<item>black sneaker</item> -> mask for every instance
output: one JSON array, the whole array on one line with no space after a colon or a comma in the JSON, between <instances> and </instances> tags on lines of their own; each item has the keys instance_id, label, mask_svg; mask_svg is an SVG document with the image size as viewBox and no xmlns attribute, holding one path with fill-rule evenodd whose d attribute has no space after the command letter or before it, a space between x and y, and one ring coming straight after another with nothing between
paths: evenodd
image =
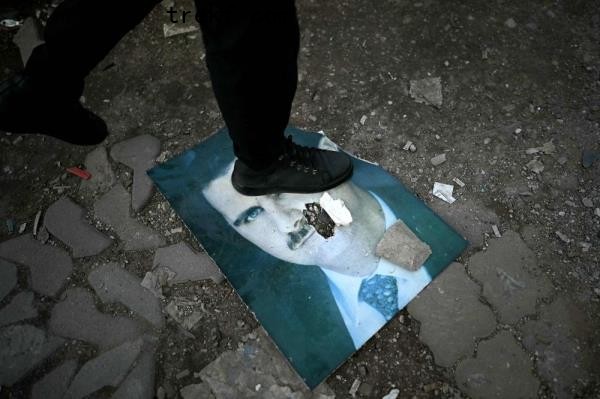
<instances>
[{"instance_id":1,"label":"black sneaker","mask_svg":"<svg viewBox=\"0 0 600 399\"><path fill-rule=\"evenodd\" d=\"M233 187L242 194L252 196L281 193L312 193L325 191L338 185L351 177L353 169L351 158L346 153L324 150L296 145L289 135L284 146L284 151L274 163L266 169L258 171L251 169L238 159L235 163L232 178Z\"/></svg>"},{"instance_id":2,"label":"black sneaker","mask_svg":"<svg viewBox=\"0 0 600 399\"><path fill-rule=\"evenodd\" d=\"M41 134L51 136L70 143L80 145L96 145L103 141L108 135L107 126L102 119L83 107L78 100L69 100L63 99L55 93L50 93L34 81L34 79L23 74L19 74L0 83L0 131L15 133Z\"/></svg>"}]
</instances>

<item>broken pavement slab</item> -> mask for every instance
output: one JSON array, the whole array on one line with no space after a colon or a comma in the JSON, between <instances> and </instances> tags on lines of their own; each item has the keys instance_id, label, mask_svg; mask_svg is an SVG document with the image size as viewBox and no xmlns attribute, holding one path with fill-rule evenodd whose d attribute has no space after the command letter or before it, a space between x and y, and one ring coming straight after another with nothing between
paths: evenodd
<instances>
[{"instance_id":1,"label":"broken pavement slab","mask_svg":"<svg viewBox=\"0 0 600 399\"><path fill-rule=\"evenodd\" d=\"M208 384L204 382L197 384L191 384L184 387L180 389L180 394L182 399L215 399L215 397L212 393Z\"/></svg>"},{"instance_id":2,"label":"broken pavement slab","mask_svg":"<svg viewBox=\"0 0 600 399\"><path fill-rule=\"evenodd\" d=\"M37 19L30 17L24 21L22 25L14 36L13 41L19 49L24 67L25 66L35 47L43 43L44 43L41 26Z\"/></svg>"},{"instance_id":3,"label":"broken pavement slab","mask_svg":"<svg viewBox=\"0 0 600 399\"><path fill-rule=\"evenodd\" d=\"M31 396L31 399L62 399L74 375L78 365L76 360L69 360L54 369L33 385Z\"/></svg>"},{"instance_id":4,"label":"broken pavement slab","mask_svg":"<svg viewBox=\"0 0 600 399\"><path fill-rule=\"evenodd\" d=\"M155 373L155 366L154 357L157 338L146 336L142 347L142 351L135 363L134 366L125 379L119 386L119 387L111 397L111 399L150 399L154 398Z\"/></svg>"},{"instance_id":5,"label":"broken pavement slab","mask_svg":"<svg viewBox=\"0 0 600 399\"><path fill-rule=\"evenodd\" d=\"M17 322L37 317L38 313L37 309L33 306L34 294L31 292L21 292L14 297L10 303L0 310L0 326L8 325Z\"/></svg>"},{"instance_id":6,"label":"broken pavement slab","mask_svg":"<svg viewBox=\"0 0 600 399\"><path fill-rule=\"evenodd\" d=\"M589 325L584 314L579 306L564 297L559 297L551 303L542 305L538 319L526 321L520 329L523 336L523 344L528 350L537 354L536 359L538 373L549 384L557 398L585 397L585 387L581 382L589 380L594 368L593 349L586 338L590 336L590 332L584 327Z\"/></svg>"},{"instance_id":7,"label":"broken pavement slab","mask_svg":"<svg viewBox=\"0 0 600 399\"><path fill-rule=\"evenodd\" d=\"M236 351L227 351L222 354L200 372L203 381L207 383L216 399L237 398L273 398L316 399L331 399L335 397L327 385L323 383L312 392L308 390L301 379L293 370L262 329L258 329L246 336L245 345L240 345Z\"/></svg>"},{"instance_id":8,"label":"broken pavement slab","mask_svg":"<svg viewBox=\"0 0 600 399\"><path fill-rule=\"evenodd\" d=\"M44 217L44 224L50 233L70 247L75 258L98 255L112 244L112 240L84 220L85 210L66 197L62 197L48 208Z\"/></svg>"},{"instance_id":9,"label":"broken pavement slab","mask_svg":"<svg viewBox=\"0 0 600 399\"><path fill-rule=\"evenodd\" d=\"M18 381L49 356L63 344L64 340L60 338L47 335L44 331L33 326L29 325L15 325L0 329L0 385L5 386L9 386Z\"/></svg>"},{"instance_id":10,"label":"broken pavement slab","mask_svg":"<svg viewBox=\"0 0 600 399\"><path fill-rule=\"evenodd\" d=\"M103 194L109 190L116 182L116 178L107 156L106 148L103 146L99 146L87 155L84 162L86 168L91 174L91 179L82 181L80 185L80 191L89 193L94 195L99 194Z\"/></svg>"},{"instance_id":11,"label":"broken pavement slab","mask_svg":"<svg viewBox=\"0 0 600 399\"><path fill-rule=\"evenodd\" d=\"M434 106L437 108L441 108L443 102L441 77L431 77L418 80L410 80L410 95L416 102Z\"/></svg>"},{"instance_id":12,"label":"broken pavement slab","mask_svg":"<svg viewBox=\"0 0 600 399\"><path fill-rule=\"evenodd\" d=\"M160 300L154 296L152 292L140 285L141 279L135 276L114 263L108 263L93 270L88 277L88 281L97 294L103 302L120 302L134 312L158 328L164 328L164 318L162 313Z\"/></svg>"},{"instance_id":13,"label":"broken pavement slab","mask_svg":"<svg viewBox=\"0 0 600 399\"><path fill-rule=\"evenodd\" d=\"M134 341L129 341L100 355L84 364L73 380L64 397L66 399L79 399L87 396L106 386L117 387L125 377L136 359L140 353L143 342L142 337Z\"/></svg>"},{"instance_id":14,"label":"broken pavement slab","mask_svg":"<svg viewBox=\"0 0 600 399\"><path fill-rule=\"evenodd\" d=\"M28 234L0 243L0 257L28 267L31 275L31 287L34 291L43 295L52 296L56 294L63 285L66 279L71 273L73 268L73 264L69 255L62 249L41 243Z\"/></svg>"},{"instance_id":15,"label":"broken pavement slab","mask_svg":"<svg viewBox=\"0 0 600 399\"><path fill-rule=\"evenodd\" d=\"M66 291L63 295L64 299L53 307L48 325L51 332L57 336L84 341L96 345L102 351L115 347L127 341L134 340L142 334L142 328L134 321L125 317L109 315L101 312L96 308L92 294L83 288L73 288Z\"/></svg>"},{"instance_id":16,"label":"broken pavement slab","mask_svg":"<svg viewBox=\"0 0 600 399\"><path fill-rule=\"evenodd\" d=\"M502 331L492 338L478 344L477 357L467 359L459 363L455 373L457 384L471 397L476 399L503 398L537 398L537 393L540 383L533 374L533 363L529 356L519 345L515 338L508 331Z\"/></svg>"},{"instance_id":17,"label":"broken pavement slab","mask_svg":"<svg viewBox=\"0 0 600 399\"><path fill-rule=\"evenodd\" d=\"M476 340L490 335L496 327L496 321L492 310L479 300L480 287L470 280L463 265L454 262L438 275L408 306L408 312L421 323L419 337L432 351L436 363L445 367L450 367L460 358L471 356L475 348Z\"/></svg>"},{"instance_id":18,"label":"broken pavement slab","mask_svg":"<svg viewBox=\"0 0 600 399\"><path fill-rule=\"evenodd\" d=\"M416 236L410 228L402 221L402 220L398 220L386 230L383 237L376 247L376 255L385 259L397 265L412 271L418 270L432 253L430 247Z\"/></svg>"},{"instance_id":19,"label":"broken pavement slab","mask_svg":"<svg viewBox=\"0 0 600 399\"><path fill-rule=\"evenodd\" d=\"M14 264L1 259L0 260L0 302L13 290L17 283L17 268Z\"/></svg>"},{"instance_id":20,"label":"broken pavement slab","mask_svg":"<svg viewBox=\"0 0 600 399\"><path fill-rule=\"evenodd\" d=\"M154 186L146 171L155 166L155 160L160 152L160 140L150 135L140 135L113 145L110 154L113 159L133 169L133 179L131 204L134 211L140 211L150 198L153 192Z\"/></svg>"},{"instance_id":21,"label":"broken pavement slab","mask_svg":"<svg viewBox=\"0 0 600 399\"><path fill-rule=\"evenodd\" d=\"M497 238L490 241L487 250L476 253L468 260L468 269L472 276L483 285L483 295L499 313L500 321L511 324L517 322L521 317L535 313L536 301L549 295L552 289L552 285L545 275L538 269L535 255L516 232L506 231L502 238Z\"/></svg>"},{"instance_id":22,"label":"broken pavement slab","mask_svg":"<svg viewBox=\"0 0 600 399\"><path fill-rule=\"evenodd\" d=\"M211 279L217 284L223 281L224 277L213 261L207 254L193 251L186 242L181 242L170 246L157 249L154 256L153 267L154 270L164 267L175 273L174 277L168 279L167 283L172 284L176 284L191 281L198 281L207 279Z\"/></svg>"},{"instance_id":23,"label":"broken pavement slab","mask_svg":"<svg viewBox=\"0 0 600 399\"><path fill-rule=\"evenodd\" d=\"M130 216L130 198L129 194L120 184L116 184L111 190L100 198L94 205L94 212L98 218L112 227L123 242L126 250L137 250L150 249L164 245L164 240L157 232L139 222Z\"/></svg>"}]
</instances>

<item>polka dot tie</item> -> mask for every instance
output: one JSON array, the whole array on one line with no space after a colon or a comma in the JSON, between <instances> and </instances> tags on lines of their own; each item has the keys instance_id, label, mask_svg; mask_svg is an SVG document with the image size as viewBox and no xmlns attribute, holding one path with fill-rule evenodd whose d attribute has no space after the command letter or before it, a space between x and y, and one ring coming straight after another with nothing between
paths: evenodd
<instances>
[{"instance_id":1,"label":"polka dot tie","mask_svg":"<svg viewBox=\"0 0 600 399\"><path fill-rule=\"evenodd\" d=\"M362 281L359 292L359 300L364 301L382 314L386 320L390 320L398 310L398 291L396 279L394 277L377 274L370 278Z\"/></svg>"}]
</instances>

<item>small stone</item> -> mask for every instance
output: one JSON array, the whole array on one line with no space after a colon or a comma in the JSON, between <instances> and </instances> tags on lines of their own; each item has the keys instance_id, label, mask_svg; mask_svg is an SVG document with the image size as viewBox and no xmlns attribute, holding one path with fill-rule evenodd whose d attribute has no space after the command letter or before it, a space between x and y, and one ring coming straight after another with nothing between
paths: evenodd
<instances>
[{"instance_id":1,"label":"small stone","mask_svg":"<svg viewBox=\"0 0 600 399\"><path fill-rule=\"evenodd\" d=\"M125 377L131 366L140 353L143 342L141 338L133 342L127 342L100 355L84 364L83 366L74 378L65 395L65 399L80 399L93 393L106 386L117 387Z\"/></svg>"},{"instance_id":2,"label":"small stone","mask_svg":"<svg viewBox=\"0 0 600 399\"><path fill-rule=\"evenodd\" d=\"M594 205L592 200L588 198L584 198L583 197L582 202L585 207L592 208Z\"/></svg>"},{"instance_id":3,"label":"small stone","mask_svg":"<svg viewBox=\"0 0 600 399\"><path fill-rule=\"evenodd\" d=\"M582 166L585 168L590 168L593 164L595 161L600 160L600 154L588 149L584 149L582 152Z\"/></svg>"},{"instance_id":4,"label":"small stone","mask_svg":"<svg viewBox=\"0 0 600 399\"><path fill-rule=\"evenodd\" d=\"M18 264L26 265L29 268L31 277L31 288L37 293L48 296L52 296L56 294L72 271L73 267L72 261L68 254L63 250L59 248L42 244L38 241L28 234L0 243L0 257Z\"/></svg>"},{"instance_id":5,"label":"small stone","mask_svg":"<svg viewBox=\"0 0 600 399\"><path fill-rule=\"evenodd\" d=\"M37 317L38 315L37 309L33 306L34 294L31 292L22 292L17 294L10 303L0 310L0 326L11 324L20 321Z\"/></svg>"},{"instance_id":6,"label":"small stone","mask_svg":"<svg viewBox=\"0 0 600 399\"><path fill-rule=\"evenodd\" d=\"M416 152L417 148L416 148L415 144L411 144L409 147L409 151L412 152Z\"/></svg>"},{"instance_id":7,"label":"small stone","mask_svg":"<svg viewBox=\"0 0 600 399\"><path fill-rule=\"evenodd\" d=\"M399 389L393 388L395 389L390 390L390 392L383 397L381 398L384 399L397 399L400 392Z\"/></svg>"},{"instance_id":8,"label":"small stone","mask_svg":"<svg viewBox=\"0 0 600 399\"><path fill-rule=\"evenodd\" d=\"M561 240L562 241L566 243L570 243L571 240L564 234L561 232L557 230L555 233Z\"/></svg>"},{"instance_id":9,"label":"small stone","mask_svg":"<svg viewBox=\"0 0 600 399\"><path fill-rule=\"evenodd\" d=\"M454 182L462 188L463 187L465 187L465 183L460 180L459 178L455 177L453 180Z\"/></svg>"},{"instance_id":10,"label":"small stone","mask_svg":"<svg viewBox=\"0 0 600 399\"><path fill-rule=\"evenodd\" d=\"M363 125L364 125L367 119L367 116L365 115L363 115L360 120L360 124Z\"/></svg>"},{"instance_id":11,"label":"small stone","mask_svg":"<svg viewBox=\"0 0 600 399\"><path fill-rule=\"evenodd\" d=\"M434 106L438 108L441 108L443 101L441 78L439 77L432 77L423 79L410 81L410 95L416 102Z\"/></svg>"},{"instance_id":12,"label":"small stone","mask_svg":"<svg viewBox=\"0 0 600 399\"><path fill-rule=\"evenodd\" d=\"M385 232L383 237L377 245L376 250L376 255L386 259L397 265L412 271L419 269L431 254L431 249L426 243L419 239L407 225L403 221L399 220L391 226Z\"/></svg>"},{"instance_id":13,"label":"small stone","mask_svg":"<svg viewBox=\"0 0 600 399\"><path fill-rule=\"evenodd\" d=\"M544 169L544 164L543 166L542 162L537 159L534 159L529 162L528 162L526 166L532 171L537 174L541 173Z\"/></svg>"},{"instance_id":14,"label":"small stone","mask_svg":"<svg viewBox=\"0 0 600 399\"><path fill-rule=\"evenodd\" d=\"M151 180L146 173L147 170L152 168L155 164L155 160L160 152L160 141L155 137L148 135L141 135L115 144L111 150L111 157L117 161L122 163L133 169L134 173L133 177L132 198L131 204L134 211L140 211L152 195L154 186Z\"/></svg>"},{"instance_id":15,"label":"small stone","mask_svg":"<svg viewBox=\"0 0 600 399\"><path fill-rule=\"evenodd\" d=\"M85 210L66 197L63 197L50 206L46 212L44 218L44 224L50 233L72 248L73 256L77 258L96 255L102 252L111 245L112 240L97 230L84 220Z\"/></svg>"},{"instance_id":16,"label":"small stone","mask_svg":"<svg viewBox=\"0 0 600 399\"><path fill-rule=\"evenodd\" d=\"M35 383L32 389L32 399L62 399L77 368L77 361L73 360L68 360L45 375L42 379Z\"/></svg>"},{"instance_id":17,"label":"small stone","mask_svg":"<svg viewBox=\"0 0 600 399\"><path fill-rule=\"evenodd\" d=\"M489 138L485 138L483 142L485 144L483 145L488 145L491 141L491 139Z\"/></svg>"},{"instance_id":18,"label":"small stone","mask_svg":"<svg viewBox=\"0 0 600 399\"><path fill-rule=\"evenodd\" d=\"M558 158L557 161L560 165L564 165L567 161L567 158L564 156L562 156Z\"/></svg>"},{"instance_id":19,"label":"small stone","mask_svg":"<svg viewBox=\"0 0 600 399\"><path fill-rule=\"evenodd\" d=\"M167 24L163 24L163 33L165 38L189 33L194 32L198 30L198 25L194 24L180 24L171 23Z\"/></svg>"},{"instance_id":20,"label":"small stone","mask_svg":"<svg viewBox=\"0 0 600 399\"><path fill-rule=\"evenodd\" d=\"M217 284L223 281L224 277L218 268L207 254L195 252L184 241L170 246L157 249L154 256L153 267L155 270L162 267L166 267L170 271L175 273L174 277L168 280L168 284L176 284L191 281L198 281L207 279L211 279Z\"/></svg>"},{"instance_id":21,"label":"small stone","mask_svg":"<svg viewBox=\"0 0 600 399\"><path fill-rule=\"evenodd\" d=\"M408 151L413 144L412 141L407 141L403 148L403 150Z\"/></svg>"},{"instance_id":22,"label":"small stone","mask_svg":"<svg viewBox=\"0 0 600 399\"><path fill-rule=\"evenodd\" d=\"M517 25L516 21L512 18L508 18L505 22L505 24L508 28L513 29L517 27Z\"/></svg>"},{"instance_id":23,"label":"small stone","mask_svg":"<svg viewBox=\"0 0 600 399\"><path fill-rule=\"evenodd\" d=\"M501 238L503 236L500 233L500 232L497 226L496 225L492 225L492 229L494 234L497 238Z\"/></svg>"},{"instance_id":24,"label":"small stone","mask_svg":"<svg viewBox=\"0 0 600 399\"><path fill-rule=\"evenodd\" d=\"M94 205L94 211L97 217L112 227L120 238L124 241L124 246L126 250L139 250L155 248L164 244L164 240L154 231L131 217L129 213L129 195L125 189L120 184L116 184L111 190L100 198Z\"/></svg>"},{"instance_id":25,"label":"small stone","mask_svg":"<svg viewBox=\"0 0 600 399\"><path fill-rule=\"evenodd\" d=\"M13 290L17 283L17 270L16 266L12 263L0 259L0 302Z\"/></svg>"},{"instance_id":26,"label":"small stone","mask_svg":"<svg viewBox=\"0 0 600 399\"><path fill-rule=\"evenodd\" d=\"M446 162L446 155L447 154L443 153L431 158L431 161L432 165L437 166L445 162Z\"/></svg>"},{"instance_id":27,"label":"small stone","mask_svg":"<svg viewBox=\"0 0 600 399\"><path fill-rule=\"evenodd\" d=\"M166 395L165 389L161 386L159 386L156 392L156 398L159 399L165 399ZM191 397L190 399L192 399ZM183 395L182 396L183 398Z\"/></svg>"},{"instance_id":28,"label":"small stone","mask_svg":"<svg viewBox=\"0 0 600 399\"><path fill-rule=\"evenodd\" d=\"M352 397L355 397L358 390L361 384L361 380L357 378L353 381L353 382L350 388L349 393Z\"/></svg>"},{"instance_id":29,"label":"small stone","mask_svg":"<svg viewBox=\"0 0 600 399\"><path fill-rule=\"evenodd\" d=\"M119 302L126 306L151 323L158 328L164 327L164 318L162 314L160 302L151 292L140 285L141 280L136 277L114 263L108 263L97 268L90 273L87 280L103 302Z\"/></svg>"}]
</instances>

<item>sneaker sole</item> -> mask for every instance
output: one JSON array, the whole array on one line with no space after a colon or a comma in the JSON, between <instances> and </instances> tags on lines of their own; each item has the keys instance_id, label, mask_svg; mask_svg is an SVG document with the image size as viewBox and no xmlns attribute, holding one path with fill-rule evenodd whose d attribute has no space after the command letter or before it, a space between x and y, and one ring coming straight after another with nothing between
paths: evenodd
<instances>
[{"instance_id":1,"label":"sneaker sole","mask_svg":"<svg viewBox=\"0 0 600 399\"><path fill-rule=\"evenodd\" d=\"M305 194L323 192L339 185L350 178L353 172L353 164L351 163L347 172L326 185L312 190L308 189L302 190L291 187L269 187L261 188L243 187L238 185L232 181L233 187L241 194L248 196L257 196L284 193L292 193Z\"/></svg>"}]
</instances>

